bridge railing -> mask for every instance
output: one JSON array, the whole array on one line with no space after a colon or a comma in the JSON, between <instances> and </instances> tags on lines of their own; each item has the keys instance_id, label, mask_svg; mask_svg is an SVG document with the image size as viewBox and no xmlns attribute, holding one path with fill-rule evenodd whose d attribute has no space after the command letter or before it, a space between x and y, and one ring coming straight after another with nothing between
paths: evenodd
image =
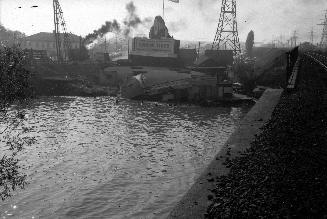
<instances>
[{"instance_id":1,"label":"bridge railing","mask_svg":"<svg viewBox=\"0 0 327 219\"><path fill-rule=\"evenodd\" d=\"M312 61L319 65L320 66L327 72L327 56L317 53L313 52L306 52L304 55Z\"/></svg>"},{"instance_id":2,"label":"bridge railing","mask_svg":"<svg viewBox=\"0 0 327 219\"><path fill-rule=\"evenodd\" d=\"M286 53L287 57L287 74L286 78L287 82L287 87L286 85L287 90L292 90L296 88L296 84L298 79L298 75L300 68L300 62L301 64L299 53L299 49L300 48L296 47L294 49Z\"/></svg>"},{"instance_id":3,"label":"bridge railing","mask_svg":"<svg viewBox=\"0 0 327 219\"><path fill-rule=\"evenodd\" d=\"M290 77L289 78L287 88L288 90L295 89L296 87L297 82L298 78L298 76L300 68L300 57L298 57L296 62L294 66Z\"/></svg>"}]
</instances>

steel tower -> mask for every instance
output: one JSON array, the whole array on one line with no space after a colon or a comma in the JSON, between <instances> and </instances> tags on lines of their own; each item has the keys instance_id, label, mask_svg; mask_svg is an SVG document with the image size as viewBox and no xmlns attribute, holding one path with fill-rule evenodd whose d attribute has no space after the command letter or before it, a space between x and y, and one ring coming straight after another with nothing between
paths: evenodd
<instances>
[{"instance_id":1,"label":"steel tower","mask_svg":"<svg viewBox=\"0 0 327 219\"><path fill-rule=\"evenodd\" d=\"M320 43L320 47L323 48L327 48L327 10L326 10L324 22L320 24L317 25L323 25L323 30Z\"/></svg>"},{"instance_id":2,"label":"steel tower","mask_svg":"<svg viewBox=\"0 0 327 219\"><path fill-rule=\"evenodd\" d=\"M241 50L238 34L236 15L236 0L222 0L221 10L220 15L220 17L216 33L215 38L212 45L212 49L223 50L232 50L234 54L235 55L240 54Z\"/></svg>"},{"instance_id":3,"label":"steel tower","mask_svg":"<svg viewBox=\"0 0 327 219\"><path fill-rule=\"evenodd\" d=\"M67 32L66 23L63 16L63 12L60 5L58 0L53 0L54 18L54 27L55 25L54 33L57 55L58 62L61 62L69 60L69 53L71 49L71 44L69 39L69 35ZM61 35L60 28L61 27L63 33Z\"/></svg>"}]
</instances>

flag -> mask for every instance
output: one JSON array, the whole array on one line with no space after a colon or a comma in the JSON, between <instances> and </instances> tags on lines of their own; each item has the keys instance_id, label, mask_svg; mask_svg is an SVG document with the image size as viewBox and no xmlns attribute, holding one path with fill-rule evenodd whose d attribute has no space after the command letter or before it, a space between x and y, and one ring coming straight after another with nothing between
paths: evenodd
<instances>
[{"instance_id":1,"label":"flag","mask_svg":"<svg viewBox=\"0 0 327 219\"><path fill-rule=\"evenodd\" d=\"M175 3L179 3L179 0L168 0Z\"/></svg>"}]
</instances>

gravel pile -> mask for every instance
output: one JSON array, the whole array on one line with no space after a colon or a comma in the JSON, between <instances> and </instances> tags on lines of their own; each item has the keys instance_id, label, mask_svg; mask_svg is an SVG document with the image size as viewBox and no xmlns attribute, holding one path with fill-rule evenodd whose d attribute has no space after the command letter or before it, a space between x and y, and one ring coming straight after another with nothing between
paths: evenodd
<instances>
[{"instance_id":1,"label":"gravel pile","mask_svg":"<svg viewBox=\"0 0 327 219\"><path fill-rule=\"evenodd\" d=\"M321 70L310 65L304 61L298 91L291 93L284 92L279 103L273 113L271 120L262 128L262 133L251 143L251 148L236 158L231 160L227 158L225 162L230 169L230 175L215 178L216 188L213 192L212 204L208 208L206 218L268 218L291 217L327 218L327 123L325 97L325 84L319 77Z\"/></svg>"}]
</instances>

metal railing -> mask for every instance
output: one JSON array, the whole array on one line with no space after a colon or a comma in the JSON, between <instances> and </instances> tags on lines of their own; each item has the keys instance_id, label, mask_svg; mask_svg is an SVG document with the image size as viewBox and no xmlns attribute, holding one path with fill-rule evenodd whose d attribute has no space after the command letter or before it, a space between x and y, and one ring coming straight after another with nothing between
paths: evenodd
<instances>
[{"instance_id":1,"label":"metal railing","mask_svg":"<svg viewBox=\"0 0 327 219\"><path fill-rule=\"evenodd\" d=\"M296 87L297 80L300 68L300 63L301 59L302 58L298 57L296 62L293 68L292 73L288 81L287 89L295 89Z\"/></svg>"},{"instance_id":2,"label":"metal railing","mask_svg":"<svg viewBox=\"0 0 327 219\"><path fill-rule=\"evenodd\" d=\"M304 54L304 55L313 61L318 64L327 72L327 56L317 53L313 52L308 52Z\"/></svg>"}]
</instances>

